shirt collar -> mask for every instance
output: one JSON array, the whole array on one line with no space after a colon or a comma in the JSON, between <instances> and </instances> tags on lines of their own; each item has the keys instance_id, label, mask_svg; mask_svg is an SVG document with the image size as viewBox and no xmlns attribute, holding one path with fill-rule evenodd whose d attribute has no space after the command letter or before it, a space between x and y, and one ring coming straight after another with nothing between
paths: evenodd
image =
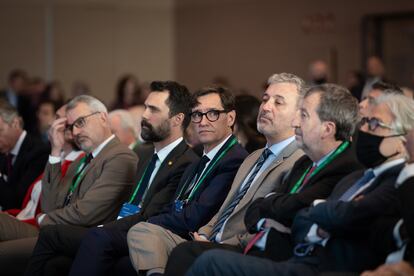
<instances>
[{"instance_id":1,"label":"shirt collar","mask_svg":"<svg viewBox=\"0 0 414 276\"><path fill-rule=\"evenodd\" d=\"M401 164L405 162L405 160L404 158L401 158L387 162L384 163L374 168L373 169L374 174L376 177L378 176L382 173L390 168L399 164Z\"/></svg>"},{"instance_id":2,"label":"shirt collar","mask_svg":"<svg viewBox=\"0 0 414 276\"><path fill-rule=\"evenodd\" d=\"M287 146L295 140L295 136L292 136L288 138L270 146L270 148L267 144L266 148L267 148L276 156L278 156L284 149Z\"/></svg>"},{"instance_id":3,"label":"shirt collar","mask_svg":"<svg viewBox=\"0 0 414 276\"><path fill-rule=\"evenodd\" d=\"M96 149L92 151L92 154L93 158L97 158L96 157L101 151L115 136L113 133L112 135L99 145Z\"/></svg>"},{"instance_id":4,"label":"shirt collar","mask_svg":"<svg viewBox=\"0 0 414 276\"><path fill-rule=\"evenodd\" d=\"M78 151L72 150L74 151L69 152L64 158L62 155L62 159L69 161L73 161L77 159L77 158L80 157L78 156L84 152L80 150ZM63 156L63 151L62 154Z\"/></svg>"},{"instance_id":5,"label":"shirt collar","mask_svg":"<svg viewBox=\"0 0 414 276\"><path fill-rule=\"evenodd\" d=\"M23 142L27 134L28 133L24 130L20 135L14 147L11 151L10 153L14 155L15 156L17 156L19 152Z\"/></svg>"},{"instance_id":6,"label":"shirt collar","mask_svg":"<svg viewBox=\"0 0 414 276\"><path fill-rule=\"evenodd\" d=\"M230 135L225 139L218 145L211 150L206 154L204 151L203 156L206 155L210 160L211 161L221 148L227 141L232 135Z\"/></svg>"},{"instance_id":7,"label":"shirt collar","mask_svg":"<svg viewBox=\"0 0 414 276\"><path fill-rule=\"evenodd\" d=\"M158 151L154 150L154 154L157 154L158 158L160 161L162 163L168 155L177 145L183 141L183 137L180 137L171 143L161 149L157 152Z\"/></svg>"}]
</instances>

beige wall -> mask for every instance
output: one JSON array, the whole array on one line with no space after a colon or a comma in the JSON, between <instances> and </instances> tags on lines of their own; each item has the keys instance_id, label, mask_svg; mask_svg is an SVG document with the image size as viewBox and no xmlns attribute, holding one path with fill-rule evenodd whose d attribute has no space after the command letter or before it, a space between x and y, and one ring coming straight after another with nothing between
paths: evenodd
<instances>
[{"instance_id":1,"label":"beige wall","mask_svg":"<svg viewBox=\"0 0 414 276\"><path fill-rule=\"evenodd\" d=\"M158 79L178 79L193 89L206 85L216 76L226 76L235 88L245 88L256 94L260 94L262 84L271 73L284 71L293 72L307 79L307 64L318 57L338 66L331 68L340 83L344 83L346 74L350 69L359 69L361 61L360 22L362 15L383 12L414 10L414 0L352 0L348 1L316 0L273 1L269 0L113 0L0 0L0 86L4 86L8 71L17 67L25 68L32 76L48 77L47 72L62 82L67 94L73 81L80 79L89 82L93 93L108 102L112 100L115 83L120 75L127 72L135 73L143 82ZM320 15L333 17L332 21L319 32L317 25L310 33L305 30L309 20ZM49 7L51 21L47 23L47 7ZM49 35L47 25L52 29Z\"/></svg>"},{"instance_id":2,"label":"beige wall","mask_svg":"<svg viewBox=\"0 0 414 276\"><path fill-rule=\"evenodd\" d=\"M179 2L176 15L177 21L177 78L194 89L210 82L212 78L218 75L226 76L236 88L246 88L257 94L261 92L261 85L270 74L283 71L296 73L306 79L308 66L313 59L321 58L332 64L335 60L338 65L334 70L340 83L344 83L347 70L359 69L361 62L360 21L363 15L372 13L414 10L414 1L410 0L353 0L349 1L309 0L278 1L264 0L250 1L246 0L187 0ZM333 25L320 32L316 29L310 33L306 33L303 27L308 19L320 15L333 15Z\"/></svg>"},{"instance_id":3,"label":"beige wall","mask_svg":"<svg viewBox=\"0 0 414 276\"><path fill-rule=\"evenodd\" d=\"M48 69L52 71L53 77L61 81L68 95L73 82L77 80L83 80L89 83L93 94L108 102L112 101L116 81L121 74L128 73L136 74L143 81L157 79L171 79L175 77L174 70L174 15L171 2L165 1L104 1L58 1L50 6L51 21L49 26L45 21L47 4L0 4L0 19L5 23L0 25L0 32L4 46L0 46L0 72L3 86L10 68L20 67L26 69L30 74L46 78ZM51 44L50 50L51 68L47 67L47 47L46 33L47 26L51 27L52 31L50 36Z\"/></svg>"}]
</instances>

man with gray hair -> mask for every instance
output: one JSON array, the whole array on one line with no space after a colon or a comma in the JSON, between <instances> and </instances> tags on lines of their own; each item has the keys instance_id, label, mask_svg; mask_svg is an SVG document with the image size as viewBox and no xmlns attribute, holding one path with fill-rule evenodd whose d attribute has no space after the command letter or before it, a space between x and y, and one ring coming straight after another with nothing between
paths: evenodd
<instances>
[{"instance_id":1,"label":"man with gray hair","mask_svg":"<svg viewBox=\"0 0 414 276\"><path fill-rule=\"evenodd\" d=\"M15 108L3 100L0 104L0 195L0 210L15 209L20 209L27 190L30 185L40 174L43 170L46 163L49 150L47 146L43 144L41 140L36 138L23 129L23 121Z\"/></svg>"},{"instance_id":2,"label":"man with gray hair","mask_svg":"<svg viewBox=\"0 0 414 276\"><path fill-rule=\"evenodd\" d=\"M117 109L112 111L108 114L110 125L112 131L118 138L122 143L128 146L131 150L135 150L135 149L140 142L138 137L137 126L129 112L121 109Z\"/></svg>"},{"instance_id":3,"label":"man with gray hair","mask_svg":"<svg viewBox=\"0 0 414 276\"><path fill-rule=\"evenodd\" d=\"M336 85L326 84L312 87L306 90L297 112L290 118L284 118L272 117L286 108L286 99L277 94L269 97L269 90L264 93L262 108L268 112L259 112L258 129L270 131L269 125L282 124L294 129L296 143L307 154L297 160L288 173L271 180L276 183L271 193L262 194L249 204L244 217L244 232L250 232L249 240L243 240L238 243L232 243L233 246L218 244L214 246L199 245L200 250L190 242L180 245L171 253L165 275L183 275L190 266L200 254L209 249L220 248L276 259L287 259L291 255L290 228L294 217L299 210L308 206L316 199L327 197L340 179L351 172L361 167L357 161L350 145L350 139L358 119L358 107L357 102L347 90ZM287 87L279 87L277 93L283 93Z\"/></svg>"},{"instance_id":4,"label":"man with gray hair","mask_svg":"<svg viewBox=\"0 0 414 276\"><path fill-rule=\"evenodd\" d=\"M51 126L49 133L52 148L42 181L41 209L43 213L37 216L37 222L40 227L56 224L66 224L83 226L87 227L99 225L113 220L117 215L118 211L132 187L136 171L137 157L128 147L122 144L111 132L108 120L107 108L98 100L90 96L83 95L74 98L67 104L66 117L56 119ZM16 235L16 239L0 245L0 262L5 274L16 269L15 263L27 261L34 247L37 237L27 238L22 242ZM83 150L86 154L83 158L79 158L70 165L64 177L61 176L61 154L65 142L64 131L70 131L78 147ZM37 232L32 231L32 235L37 236ZM7 264L14 265L9 267Z\"/></svg>"}]
</instances>

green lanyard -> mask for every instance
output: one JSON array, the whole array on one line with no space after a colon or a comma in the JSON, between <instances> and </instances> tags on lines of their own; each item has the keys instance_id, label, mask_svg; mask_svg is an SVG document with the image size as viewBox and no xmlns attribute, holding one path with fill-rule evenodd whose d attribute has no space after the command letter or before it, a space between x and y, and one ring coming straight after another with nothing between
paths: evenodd
<instances>
[{"instance_id":1,"label":"green lanyard","mask_svg":"<svg viewBox=\"0 0 414 276\"><path fill-rule=\"evenodd\" d=\"M316 174L332 161L348 147L349 143L349 141L345 141L325 160L318 166L316 168L311 174L309 178L313 177ZM312 164L304 173L301 177L296 183L289 193L292 194L296 193L302 184L303 181L305 177L311 168Z\"/></svg>"},{"instance_id":2,"label":"green lanyard","mask_svg":"<svg viewBox=\"0 0 414 276\"><path fill-rule=\"evenodd\" d=\"M224 156L236 143L237 145L237 139L234 137L230 138L232 139L228 145L221 153L218 157L213 159L213 160L209 165L207 169L203 173L199 179L196 185L194 186L189 195L186 199L182 199L188 202L191 200L194 195L197 191L200 186L207 176L212 170L215 166ZM182 194L184 189L188 185L183 185L177 198L178 199L180 198Z\"/></svg>"},{"instance_id":3,"label":"green lanyard","mask_svg":"<svg viewBox=\"0 0 414 276\"><path fill-rule=\"evenodd\" d=\"M151 162L149 162L137 185L137 186L129 201L129 202L131 205L134 200L136 195L141 185L146 173L149 166ZM141 200L142 203L144 199L144 198L146 194L146 193L145 191Z\"/></svg>"},{"instance_id":4,"label":"green lanyard","mask_svg":"<svg viewBox=\"0 0 414 276\"><path fill-rule=\"evenodd\" d=\"M74 182L73 181L71 186L69 190L70 194L74 194L73 193L76 189L79 184L80 181L85 171L85 169L87 165L85 165L85 161L87 157L86 154L81 160L78 166L76 173L78 175Z\"/></svg>"}]
</instances>

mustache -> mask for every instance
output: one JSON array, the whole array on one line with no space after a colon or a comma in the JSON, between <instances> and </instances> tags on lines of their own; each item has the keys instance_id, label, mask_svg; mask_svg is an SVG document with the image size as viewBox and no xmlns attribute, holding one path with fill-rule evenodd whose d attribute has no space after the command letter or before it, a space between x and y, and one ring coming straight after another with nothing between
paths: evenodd
<instances>
[{"instance_id":1,"label":"mustache","mask_svg":"<svg viewBox=\"0 0 414 276\"><path fill-rule=\"evenodd\" d=\"M151 131L153 128L153 127L150 123L143 119L142 119L141 123L141 127L146 127L150 129Z\"/></svg>"}]
</instances>

